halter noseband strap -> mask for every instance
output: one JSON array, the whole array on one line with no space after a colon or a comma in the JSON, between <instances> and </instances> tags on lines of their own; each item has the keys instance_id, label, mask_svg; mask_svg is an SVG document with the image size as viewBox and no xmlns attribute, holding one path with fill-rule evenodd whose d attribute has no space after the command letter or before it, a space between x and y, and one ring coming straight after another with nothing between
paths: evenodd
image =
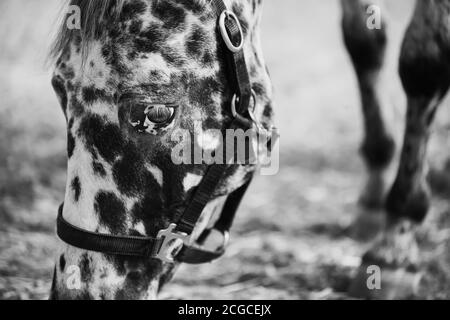
<instances>
[{"instance_id":1,"label":"halter noseband strap","mask_svg":"<svg viewBox=\"0 0 450 320\"><path fill-rule=\"evenodd\" d=\"M166 262L172 263L176 261L192 264L211 262L224 254L229 231L240 203L251 181L247 183L229 195L214 229L222 233L224 237L224 245L215 251L209 251L191 244L190 237L204 209L211 199L229 166L225 164L213 164L208 168L206 173L196 190L190 203L177 224L171 224L168 229L161 230L156 238L146 237L119 236L90 232L72 225L63 218L63 205L59 210L57 222L57 235L65 242L77 248L114 255L129 256L148 258L156 258ZM218 30L221 40L221 44L228 63L228 77L230 86L235 94L232 105L232 112L234 119L231 125L232 128L251 128L253 123L249 113L249 107L252 97L252 90L243 49L244 43L244 36L240 22L234 13L227 8L223 0L211 0L211 5L218 18ZM183 245L180 251L176 254L174 259L173 248L174 240L182 241ZM212 230L206 230L197 241L201 243L206 238Z\"/></svg>"},{"instance_id":2,"label":"halter noseband strap","mask_svg":"<svg viewBox=\"0 0 450 320\"><path fill-rule=\"evenodd\" d=\"M158 237L119 236L90 232L72 225L63 218L63 204L58 211L57 226L57 233L60 239L68 244L78 248L113 255L148 258L156 258L166 262L174 262L174 261L191 264L200 264L210 262L219 258L225 253L225 245L215 251L209 251L197 246L188 244L186 233L181 233L176 229L176 225L172 224L168 229L160 231ZM223 244L226 244L229 231L233 222L235 214L244 195L250 183L250 181L230 195L229 195L219 219L213 228L223 234L225 239ZM174 260L170 246L175 239L183 240L184 245L176 256ZM200 237L198 243L206 239L212 230L208 228Z\"/></svg>"}]
</instances>

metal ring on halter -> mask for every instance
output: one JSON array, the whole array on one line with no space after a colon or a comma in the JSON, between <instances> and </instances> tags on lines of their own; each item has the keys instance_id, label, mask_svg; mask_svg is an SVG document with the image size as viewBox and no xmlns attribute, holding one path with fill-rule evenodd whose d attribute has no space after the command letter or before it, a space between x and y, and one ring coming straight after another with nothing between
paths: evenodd
<instances>
[{"instance_id":1,"label":"metal ring on halter","mask_svg":"<svg viewBox=\"0 0 450 320\"><path fill-rule=\"evenodd\" d=\"M249 115L256 128L258 133L261 134L268 135L268 130L264 128L264 127L261 122L257 119L254 113L254 111L250 111L249 109Z\"/></svg>"},{"instance_id":2,"label":"metal ring on halter","mask_svg":"<svg viewBox=\"0 0 450 320\"><path fill-rule=\"evenodd\" d=\"M236 118L240 116L238 112L237 111L236 106L239 100L239 98L236 93L232 98L231 107L231 111L234 118ZM254 111L256 108L256 102L257 102L256 98L256 94L253 89L251 92L251 94L253 102L253 108L249 109L249 113Z\"/></svg>"},{"instance_id":3,"label":"metal ring on halter","mask_svg":"<svg viewBox=\"0 0 450 320\"><path fill-rule=\"evenodd\" d=\"M256 94L253 89L252 92L253 107L248 110L251 122L253 123L257 130L259 134L263 134L268 135L269 131L266 129L264 127L261 123L256 117L254 113L256 109L257 100L256 99ZM236 107L236 103L238 99L237 95L235 93L232 100L231 109L233 117L238 119L242 116L237 112Z\"/></svg>"},{"instance_id":4,"label":"metal ring on halter","mask_svg":"<svg viewBox=\"0 0 450 320\"><path fill-rule=\"evenodd\" d=\"M223 239L221 245L216 249L221 250L225 250L228 245L230 241L230 235L229 231L222 231L215 228L207 230L200 236L200 237L197 241L197 245L202 246L204 246L206 241L213 231L214 232L220 233L220 234L222 238Z\"/></svg>"},{"instance_id":5,"label":"metal ring on halter","mask_svg":"<svg viewBox=\"0 0 450 320\"><path fill-rule=\"evenodd\" d=\"M230 235L229 231L223 231L223 241L222 245L220 249L226 249L227 245L228 246L230 239Z\"/></svg>"},{"instance_id":6,"label":"metal ring on halter","mask_svg":"<svg viewBox=\"0 0 450 320\"><path fill-rule=\"evenodd\" d=\"M237 17L232 11L226 10L225 9L220 16L219 21L219 29L223 39L227 47L231 52L236 53L242 50L244 43L244 36L243 32L242 27ZM230 18L235 21L235 25L236 24L239 31L240 37L240 41L239 45L235 45L230 38L225 22L226 22L226 19L230 19Z\"/></svg>"}]
</instances>

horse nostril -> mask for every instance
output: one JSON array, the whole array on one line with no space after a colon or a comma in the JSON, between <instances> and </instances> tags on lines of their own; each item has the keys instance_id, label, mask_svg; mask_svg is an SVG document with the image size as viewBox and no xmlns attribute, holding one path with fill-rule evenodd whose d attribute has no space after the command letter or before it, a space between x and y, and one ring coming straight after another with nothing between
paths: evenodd
<instances>
[{"instance_id":1,"label":"horse nostril","mask_svg":"<svg viewBox=\"0 0 450 320\"><path fill-rule=\"evenodd\" d=\"M132 271L127 274L127 279L128 281L137 282L142 281L140 280L144 279L144 274L142 272L136 271Z\"/></svg>"},{"instance_id":2,"label":"horse nostril","mask_svg":"<svg viewBox=\"0 0 450 320\"><path fill-rule=\"evenodd\" d=\"M266 151L267 149L270 153L272 150L272 138L269 138L267 141L266 146Z\"/></svg>"},{"instance_id":3,"label":"horse nostril","mask_svg":"<svg viewBox=\"0 0 450 320\"><path fill-rule=\"evenodd\" d=\"M279 139L279 135L276 127L272 127L269 132L271 132L270 133L267 139L266 147L269 152L271 152L277 143Z\"/></svg>"}]
</instances>

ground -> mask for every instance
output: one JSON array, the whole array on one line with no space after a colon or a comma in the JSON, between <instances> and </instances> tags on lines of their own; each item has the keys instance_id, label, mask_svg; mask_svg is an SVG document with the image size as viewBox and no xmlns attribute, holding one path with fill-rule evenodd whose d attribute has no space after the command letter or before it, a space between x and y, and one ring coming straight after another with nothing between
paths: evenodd
<instances>
[{"instance_id":1,"label":"ground","mask_svg":"<svg viewBox=\"0 0 450 320\"><path fill-rule=\"evenodd\" d=\"M266 59L275 85L277 121L281 136L280 172L274 176L257 177L246 197L236 220L229 249L221 261L201 266L182 266L173 281L161 294L164 299L348 299L347 289L359 266L361 256L370 246L370 242L360 242L351 237L348 227L362 209L356 204L365 179L365 168L357 152L363 131L355 78L341 40L339 2L334 0L266 1L263 37ZM0 299L47 299L58 242L54 231L57 206L62 199L65 183L65 123L50 85L49 70L44 68L45 55L60 3L56 0L2 0L0 4L0 191ZM387 2L388 12L383 11L383 19L389 15L389 32L390 42L383 84L384 112L399 144L402 137L405 100L396 70L401 38L412 11L413 0ZM427 262L424 271L432 276L426 291L420 296L427 298L449 298L448 276L441 270L450 264L447 243L441 239L438 246L424 246ZM449 149L448 101L439 113L435 132L430 148L430 164L437 167L442 166ZM450 210L448 201L436 195L433 202L433 209L424 229L450 227L445 215ZM390 171L391 180L396 167L394 163Z\"/></svg>"}]
</instances>

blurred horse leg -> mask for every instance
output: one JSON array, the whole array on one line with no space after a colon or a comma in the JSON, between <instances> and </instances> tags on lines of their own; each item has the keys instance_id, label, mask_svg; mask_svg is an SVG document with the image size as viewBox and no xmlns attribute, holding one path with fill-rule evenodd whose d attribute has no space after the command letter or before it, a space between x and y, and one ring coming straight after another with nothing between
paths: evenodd
<instances>
[{"instance_id":1,"label":"blurred horse leg","mask_svg":"<svg viewBox=\"0 0 450 320\"><path fill-rule=\"evenodd\" d=\"M450 2L441 0L434 1L418 1L412 21L407 30L402 47L399 72L407 97L407 107L406 126L400 164L395 182L387 198L388 225L381 239L363 258L363 266L359 273L364 272L368 265L376 265L383 269L384 290L377 293L384 298L404 298L414 294L419 287L421 255L416 240L416 229L425 218L430 206L430 197L426 177L426 162L427 146L434 117L439 106L450 85L450 27L448 23L450 16ZM363 286L363 278L359 285Z\"/></svg>"},{"instance_id":2,"label":"blurred horse leg","mask_svg":"<svg viewBox=\"0 0 450 320\"><path fill-rule=\"evenodd\" d=\"M445 198L450 194L450 157L442 167L435 168L431 167L428 174L427 179L433 194L441 196Z\"/></svg>"},{"instance_id":3,"label":"blurred horse leg","mask_svg":"<svg viewBox=\"0 0 450 320\"><path fill-rule=\"evenodd\" d=\"M385 188L384 173L391 162L394 154L395 148L394 140L385 125L381 110L379 93L380 73L384 63L387 38L385 20L381 19L380 28L369 28L368 23L370 16L368 9L375 1L369 2L365 0L341 0L343 12L342 26L345 44L354 66L359 84L364 120L365 135L361 150L362 155L368 168L369 176L367 186L361 197L361 203L366 207L372 209L380 209L384 203L384 192Z\"/></svg>"},{"instance_id":4,"label":"blurred horse leg","mask_svg":"<svg viewBox=\"0 0 450 320\"><path fill-rule=\"evenodd\" d=\"M450 85L450 26L448 22L450 15L450 3L441 0L430 3L419 1L417 5L414 17L407 31L403 44L400 60L400 75L408 100L406 126L404 141L398 173L395 182L387 200L387 209L391 222L406 218L420 224L424 220L430 205L430 199L426 177L426 152L432 124L437 110Z\"/></svg>"}]
</instances>

